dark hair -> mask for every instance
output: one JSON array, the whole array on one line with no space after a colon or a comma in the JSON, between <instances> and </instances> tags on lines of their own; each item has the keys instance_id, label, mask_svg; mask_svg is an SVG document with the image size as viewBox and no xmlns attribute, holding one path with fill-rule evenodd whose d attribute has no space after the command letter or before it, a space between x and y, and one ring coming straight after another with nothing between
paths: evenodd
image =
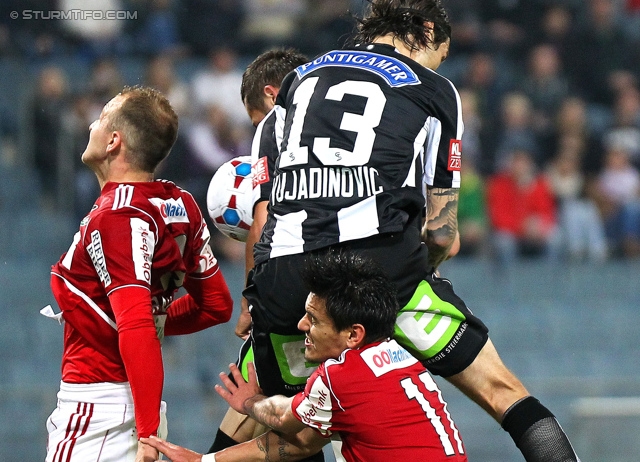
<instances>
[{"instance_id":1,"label":"dark hair","mask_svg":"<svg viewBox=\"0 0 640 462\"><path fill-rule=\"evenodd\" d=\"M440 44L451 38L451 27L448 16L440 0L368 0L369 4L366 15L358 21L357 33L354 38L354 42L359 44L368 43L379 37L389 34L393 34L412 50L423 49L435 45L436 50ZM429 39L427 33L429 29L425 26L425 22L433 22L433 38Z\"/></svg>"},{"instance_id":2,"label":"dark hair","mask_svg":"<svg viewBox=\"0 0 640 462\"><path fill-rule=\"evenodd\" d=\"M109 117L109 129L122 131L128 150L129 162L143 171L152 173L158 165L169 153L177 138L178 126L178 117L167 99L158 91L149 87L137 86L131 87L127 86L118 94L124 97L121 105Z\"/></svg>"},{"instance_id":3,"label":"dark hair","mask_svg":"<svg viewBox=\"0 0 640 462\"><path fill-rule=\"evenodd\" d=\"M263 53L256 58L247 68L243 74L241 86L241 96L243 103L250 109L255 109L267 112L264 102L263 93L263 89L265 85L271 85L279 88L283 79L286 75L297 67L310 61L306 56L291 48L286 49L274 49Z\"/></svg>"},{"instance_id":4,"label":"dark hair","mask_svg":"<svg viewBox=\"0 0 640 462\"><path fill-rule=\"evenodd\" d=\"M399 309L394 285L372 260L347 251L331 250L310 254L302 271L302 278L308 290L325 301L327 312L333 321L336 329L340 331L357 323L365 327L365 343L369 343L389 337L393 334L396 317Z\"/></svg>"}]
</instances>

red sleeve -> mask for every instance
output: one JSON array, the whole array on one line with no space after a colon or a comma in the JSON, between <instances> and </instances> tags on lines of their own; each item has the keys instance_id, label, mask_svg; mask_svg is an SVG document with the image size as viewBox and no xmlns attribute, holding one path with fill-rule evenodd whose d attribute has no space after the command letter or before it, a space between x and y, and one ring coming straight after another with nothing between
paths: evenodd
<instances>
[{"instance_id":1,"label":"red sleeve","mask_svg":"<svg viewBox=\"0 0 640 462\"><path fill-rule=\"evenodd\" d=\"M108 296L116 318L118 329L120 351L132 392L134 404L136 425L139 438L157 434L160 421L160 409L164 375L160 341L157 336L155 325L153 320L150 294L147 289L139 287L124 287L114 291Z\"/></svg>"},{"instance_id":2,"label":"red sleeve","mask_svg":"<svg viewBox=\"0 0 640 462\"><path fill-rule=\"evenodd\" d=\"M203 279L191 278L186 276L183 284L188 294L177 299L169 306L165 329L165 335L181 335L196 332L230 320L233 306L233 301L229 290L221 271L219 270L211 276Z\"/></svg>"}]
</instances>

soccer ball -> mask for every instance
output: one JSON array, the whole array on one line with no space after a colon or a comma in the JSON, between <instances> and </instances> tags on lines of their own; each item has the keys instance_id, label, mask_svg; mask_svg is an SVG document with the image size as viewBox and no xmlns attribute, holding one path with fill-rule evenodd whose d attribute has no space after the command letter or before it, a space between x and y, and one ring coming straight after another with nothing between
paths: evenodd
<instances>
[{"instance_id":1,"label":"soccer ball","mask_svg":"<svg viewBox=\"0 0 640 462\"><path fill-rule=\"evenodd\" d=\"M226 162L220 166L212 178L208 188L207 197L207 206L209 215L218 230L228 237L238 241L245 242L253 219L252 213L253 207L253 178L251 160L251 156L240 156Z\"/></svg>"}]
</instances>

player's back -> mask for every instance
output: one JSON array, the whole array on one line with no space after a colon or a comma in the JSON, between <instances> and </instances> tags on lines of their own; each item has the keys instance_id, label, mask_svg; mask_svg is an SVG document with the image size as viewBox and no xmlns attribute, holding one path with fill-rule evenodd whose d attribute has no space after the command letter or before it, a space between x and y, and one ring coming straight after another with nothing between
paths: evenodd
<instances>
[{"instance_id":1,"label":"player's back","mask_svg":"<svg viewBox=\"0 0 640 462\"><path fill-rule=\"evenodd\" d=\"M390 340L355 350L346 350L340 359L326 361L318 379L312 376L313 385L309 388L319 399L315 412L318 417L310 417L311 421L322 422L319 429L325 431L338 432L343 442L343 454L348 461L366 461L370 462L395 460L449 462L466 462L465 450L458 431L450 417L440 391L430 375L420 363L394 341ZM299 412L304 408L293 408Z\"/></svg>"},{"instance_id":2,"label":"player's back","mask_svg":"<svg viewBox=\"0 0 640 462\"><path fill-rule=\"evenodd\" d=\"M272 212L265 228L265 239L257 246L257 263L268 254L272 257L306 251L345 241L364 238L375 234L401 231L421 213L424 205L423 182L438 187L458 187L460 166L451 164L449 139L458 140L462 133L458 93L449 81L396 52L388 45L370 45L364 47L330 52L298 68L284 79L276 105L276 133L280 154L277 160L270 205Z\"/></svg>"}]
</instances>

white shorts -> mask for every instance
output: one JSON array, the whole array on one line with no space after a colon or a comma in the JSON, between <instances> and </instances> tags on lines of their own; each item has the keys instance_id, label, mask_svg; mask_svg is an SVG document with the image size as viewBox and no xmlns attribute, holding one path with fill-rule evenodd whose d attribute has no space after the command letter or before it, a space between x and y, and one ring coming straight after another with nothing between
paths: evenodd
<instances>
[{"instance_id":1,"label":"white shorts","mask_svg":"<svg viewBox=\"0 0 640 462\"><path fill-rule=\"evenodd\" d=\"M60 462L64 461L77 462L134 462L138 446L132 395L129 384L125 383L72 384L61 382L57 407L47 420L48 437L46 462ZM160 411L161 423L158 433L161 438L166 439L167 434L166 415L166 403L162 402Z\"/></svg>"}]
</instances>

